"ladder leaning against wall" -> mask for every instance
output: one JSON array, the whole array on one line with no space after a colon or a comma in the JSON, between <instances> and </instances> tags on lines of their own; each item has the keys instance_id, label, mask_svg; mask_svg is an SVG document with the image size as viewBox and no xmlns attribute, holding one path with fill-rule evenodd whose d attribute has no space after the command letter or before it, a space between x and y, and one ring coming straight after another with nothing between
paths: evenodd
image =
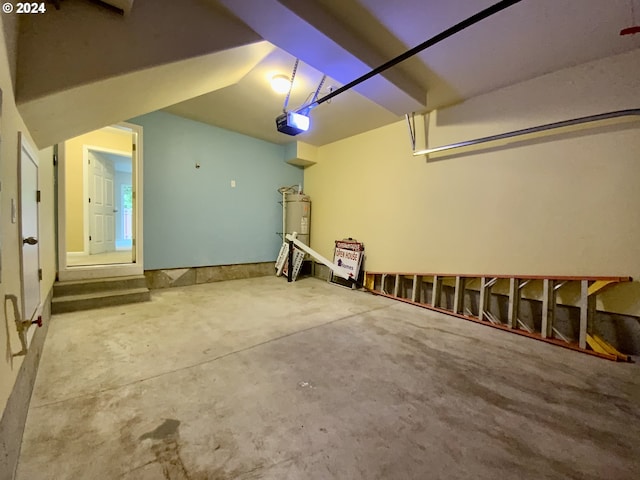
<instances>
[{"instance_id":1,"label":"ladder leaning against wall","mask_svg":"<svg viewBox=\"0 0 640 480\"><path fill-rule=\"evenodd\" d=\"M616 284L631 281L631 277L559 276L442 274L438 273L396 273L366 272L365 287L370 292L439 312L444 313L553 344L591 354L612 360L629 361L629 357L621 353L597 334L594 325L597 295ZM560 289L579 284L579 323L577 335L569 335L556 326L557 295ZM520 307L523 300L522 290L528 285L542 289L542 307L540 313L527 322L520 319ZM508 281L508 304L506 318L502 318L491 301L493 291L499 283L506 289Z\"/></svg>"}]
</instances>

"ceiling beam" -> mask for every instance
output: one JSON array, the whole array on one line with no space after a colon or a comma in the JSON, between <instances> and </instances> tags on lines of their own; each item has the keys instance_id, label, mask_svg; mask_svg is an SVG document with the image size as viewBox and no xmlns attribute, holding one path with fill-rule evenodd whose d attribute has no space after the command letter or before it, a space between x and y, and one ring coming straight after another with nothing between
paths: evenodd
<instances>
[{"instance_id":1,"label":"ceiling beam","mask_svg":"<svg viewBox=\"0 0 640 480\"><path fill-rule=\"evenodd\" d=\"M265 39L318 70L344 84L370 71L371 67L323 31L277 0L219 0L232 12ZM383 76L376 76L358 86L354 90L396 115L402 115L408 112L425 110L426 105L426 94L422 94L416 86L395 77L395 82ZM318 24L327 22L313 22Z\"/></svg>"}]
</instances>

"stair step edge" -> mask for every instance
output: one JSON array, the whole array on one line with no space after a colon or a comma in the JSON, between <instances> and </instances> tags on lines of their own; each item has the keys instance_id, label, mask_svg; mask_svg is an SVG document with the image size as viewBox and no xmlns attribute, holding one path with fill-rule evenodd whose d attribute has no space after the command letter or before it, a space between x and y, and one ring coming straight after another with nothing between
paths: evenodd
<instances>
[{"instance_id":1,"label":"stair step edge","mask_svg":"<svg viewBox=\"0 0 640 480\"><path fill-rule=\"evenodd\" d=\"M105 277L91 279L79 280L56 281L54 285L64 286L79 285L91 284L105 282L128 281L136 279L147 279L143 274L139 275L131 275L125 276Z\"/></svg>"},{"instance_id":2,"label":"stair step edge","mask_svg":"<svg viewBox=\"0 0 640 480\"><path fill-rule=\"evenodd\" d=\"M80 282L71 284L54 284L53 289L54 297L87 293L103 291L118 290L147 287L147 283L145 277L122 277L122 279L109 281L102 280L89 283L84 283Z\"/></svg>"},{"instance_id":3,"label":"stair step edge","mask_svg":"<svg viewBox=\"0 0 640 480\"><path fill-rule=\"evenodd\" d=\"M145 288L125 289L120 289L103 291L83 294L68 295L57 297L52 299L52 303L61 303L93 299L108 298L120 296L136 295L138 294L150 292L149 288L143 287Z\"/></svg>"}]
</instances>

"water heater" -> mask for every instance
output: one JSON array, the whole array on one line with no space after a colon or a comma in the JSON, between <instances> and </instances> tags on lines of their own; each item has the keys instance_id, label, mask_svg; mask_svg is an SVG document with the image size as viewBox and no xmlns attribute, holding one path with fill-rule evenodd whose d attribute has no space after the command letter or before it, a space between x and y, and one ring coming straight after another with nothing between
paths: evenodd
<instances>
[{"instance_id":1,"label":"water heater","mask_svg":"<svg viewBox=\"0 0 640 480\"><path fill-rule=\"evenodd\" d=\"M284 193L284 220L285 234L290 234L294 232L298 232L297 239L309 246L311 201L309 196L301 193Z\"/></svg>"}]
</instances>

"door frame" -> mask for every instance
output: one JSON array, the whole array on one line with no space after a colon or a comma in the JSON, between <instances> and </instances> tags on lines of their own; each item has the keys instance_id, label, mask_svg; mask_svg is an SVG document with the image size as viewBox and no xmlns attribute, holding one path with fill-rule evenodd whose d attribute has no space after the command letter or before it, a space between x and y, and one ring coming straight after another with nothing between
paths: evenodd
<instances>
[{"instance_id":1,"label":"door frame","mask_svg":"<svg viewBox=\"0 0 640 480\"><path fill-rule=\"evenodd\" d=\"M17 204L18 202L17 217L20 247L19 252L20 282L22 319L31 321L39 316L42 310L42 303L41 280L38 281L38 301L34 312L26 312L26 307L27 303L26 298L24 261L23 246L22 242L24 237L23 226L23 204L22 200L23 188L23 171L22 167L23 157L23 150L26 151L30 161L35 165L36 171L36 191L39 191L39 158L34 147L32 147L29 141L22 132L18 132L18 146L19 150L18 161L18 181ZM41 275L40 274L39 214L40 216L39 199L36 202L37 247L38 267L37 276Z\"/></svg>"},{"instance_id":2,"label":"door frame","mask_svg":"<svg viewBox=\"0 0 640 480\"><path fill-rule=\"evenodd\" d=\"M132 246L132 262L124 264L73 266L67 266L66 229L66 164L64 143L58 144L58 182L57 186L58 204L58 280L65 281L136 275L144 274L143 257L143 134L143 127L123 121L108 128L131 129L135 148L132 153L132 187L134 194L134 221L132 227L134 234L134 242ZM83 164L83 193L84 203L83 210L85 239L88 239L88 173ZM96 146L86 146L82 149L84 158L88 149L110 152L107 148ZM88 249L88 242L84 242L84 249ZM121 152L111 151L111 153L123 153Z\"/></svg>"}]
</instances>

